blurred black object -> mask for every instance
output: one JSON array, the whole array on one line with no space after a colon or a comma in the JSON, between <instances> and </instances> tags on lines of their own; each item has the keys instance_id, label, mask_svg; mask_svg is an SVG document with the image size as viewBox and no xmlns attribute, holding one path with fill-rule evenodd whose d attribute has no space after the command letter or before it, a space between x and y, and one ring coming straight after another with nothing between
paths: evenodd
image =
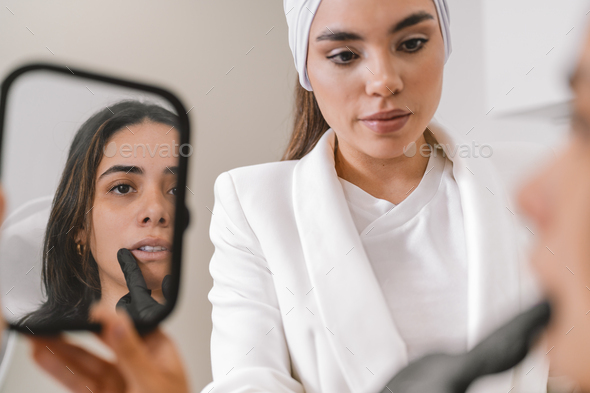
<instances>
[{"instance_id":1,"label":"blurred black object","mask_svg":"<svg viewBox=\"0 0 590 393\"><path fill-rule=\"evenodd\" d=\"M519 315L487 337L469 352L458 355L454 355L439 353L428 355L413 362L403 369L387 384L381 393L463 393L473 381L482 376L505 371L513 367L523 360L539 335L549 321L551 312L549 302L544 302Z\"/></svg>"}]
</instances>

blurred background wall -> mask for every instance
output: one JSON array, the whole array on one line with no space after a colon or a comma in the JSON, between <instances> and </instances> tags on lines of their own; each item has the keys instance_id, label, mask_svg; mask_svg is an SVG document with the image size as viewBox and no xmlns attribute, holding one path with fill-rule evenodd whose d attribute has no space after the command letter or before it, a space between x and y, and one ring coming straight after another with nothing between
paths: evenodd
<instances>
[{"instance_id":1,"label":"blurred background wall","mask_svg":"<svg viewBox=\"0 0 590 393\"><path fill-rule=\"evenodd\" d=\"M143 0L32 1L0 0L0 77L24 62L35 60L51 61L167 87L180 96L190 113L195 148L189 175L189 186L195 195L187 194L193 220L185 238L181 295L177 309L164 326L176 341L184 358L195 391L199 391L212 379L209 361L210 307L206 296L212 284L208 270L208 263L213 251L208 232L214 180L222 172L235 167L279 160L290 132L292 101L296 75L288 43L282 2L278 0L233 0L165 1ZM534 141L554 148L561 142L566 128L563 116L569 95L563 84L563 66L584 29L587 18L586 2L575 0L557 2L546 0L449 0L453 52L446 66L443 95L438 114L444 122L467 140L485 143ZM42 391L50 393L65 391L32 363L27 341L19 336L0 392ZM77 334L73 337L91 347L97 345L89 334Z\"/></svg>"}]
</instances>

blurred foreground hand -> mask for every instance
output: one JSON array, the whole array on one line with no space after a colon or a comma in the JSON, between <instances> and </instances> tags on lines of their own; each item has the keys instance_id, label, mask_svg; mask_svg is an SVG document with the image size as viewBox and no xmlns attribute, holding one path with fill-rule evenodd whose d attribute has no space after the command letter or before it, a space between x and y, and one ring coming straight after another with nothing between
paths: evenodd
<instances>
[{"instance_id":1,"label":"blurred foreground hand","mask_svg":"<svg viewBox=\"0 0 590 393\"><path fill-rule=\"evenodd\" d=\"M31 340L34 350L33 355L36 362L45 370L74 393L101 393L105 392L114 393L189 393L189 388L182 361L174 344L159 328L142 337L137 332L129 315L124 311L114 313L103 306L99 305L91 308L91 321L102 324L102 331L95 335L115 353L116 363L109 362L81 348L66 341L63 336L49 337L26 336Z\"/></svg>"}]
</instances>

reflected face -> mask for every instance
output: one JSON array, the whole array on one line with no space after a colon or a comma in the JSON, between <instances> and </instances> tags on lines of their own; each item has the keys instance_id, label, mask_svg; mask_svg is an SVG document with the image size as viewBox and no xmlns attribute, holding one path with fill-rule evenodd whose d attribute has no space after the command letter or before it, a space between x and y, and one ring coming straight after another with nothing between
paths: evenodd
<instances>
[{"instance_id":1,"label":"reflected face","mask_svg":"<svg viewBox=\"0 0 590 393\"><path fill-rule=\"evenodd\" d=\"M170 126L157 123L145 122L122 129L110 139L97 171L95 198L92 210L91 251L98 265L103 292L120 293L124 294L128 292L124 276L117 259L117 251L123 247L131 250L142 272L149 289L160 289L163 277L169 272L171 266L177 175L178 155L179 134L175 129L170 131ZM170 146L167 152L164 146Z\"/></svg>"},{"instance_id":2,"label":"reflected face","mask_svg":"<svg viewBox=\"0 0 590 393\"><path fill-rule=\"evenodd\" d=\"M310 31L307 65L308 75L316 98L324 118L337 134L339 145L367 156L382 159L394 158L402 155L405 147L419 138L434 115L441 97L445 55L444 44L435 6L432 0L323 0L315 14Z\"/></svg>"},{"instance_id":3,"label":"reflected face","mask_svg":"<svg viewBox=\"0 0 590 393\"><path fill-rule=\"evenodd\" d=\"M553 317L547 333L549 343L551 364L557 373L568 375L578 382L584 391L590 389L590 202L590 38L578 64L576 77L571 80L575 94L572 133L568 144L555 161L527 185L520 194L520 204L537 226L536 238L538 242L532 257L532 262L553 305Z\"/></svg>"}]
</instances>

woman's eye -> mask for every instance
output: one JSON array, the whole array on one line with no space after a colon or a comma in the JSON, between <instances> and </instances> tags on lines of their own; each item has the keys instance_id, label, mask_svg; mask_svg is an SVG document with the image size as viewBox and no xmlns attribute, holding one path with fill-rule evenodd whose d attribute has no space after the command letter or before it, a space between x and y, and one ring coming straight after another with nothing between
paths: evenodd
<instances>
[{"instance_id":1,"label":"woman's eye","mask_svg":"<svg viewBox=\"0 0 590 393\"><path fill-rule=\"evenodd\" d=\"M335 63L339 65L344 65L348 64L354 59L358 57L359 56L349 50L347 50L328 57L328 59L332 60Z\"/></svg>"},{"instance_id":2,"label":"woman's eye","mask_svg":"<svg viewBox=\"0 0 590 393\"><path fill-rule=\"evenodd\" d=\"M171 189L169 193L173 194L171 195L176 195L177 193L177 188L175 187L176 188Z\"/></svg>"},{"instance_id":3,"label":"woman's eye","mask_svg":"<svg viewBox=\"0 0 590 393\"><path fill-rule=\"evenodd\" d=\"M424 44L429 40L418 38L414 39L412 39L408 40L403 43L402 42L402 46L405 46L407 52L416 52L420 50L424 47Z\"/></svg>"},{"instance_id":4,"label":"woman's eye","mask_svg":"<svg viewBox=\"0 0 590 393\"><path fill-rule=\"evenodd\" d=\"M113 192L116 194L122 195L127 194L132 190L132 187L130 185L126 184L120 184L113 187L109 190L109 192Z\"/></svg>"}]
</instances>

